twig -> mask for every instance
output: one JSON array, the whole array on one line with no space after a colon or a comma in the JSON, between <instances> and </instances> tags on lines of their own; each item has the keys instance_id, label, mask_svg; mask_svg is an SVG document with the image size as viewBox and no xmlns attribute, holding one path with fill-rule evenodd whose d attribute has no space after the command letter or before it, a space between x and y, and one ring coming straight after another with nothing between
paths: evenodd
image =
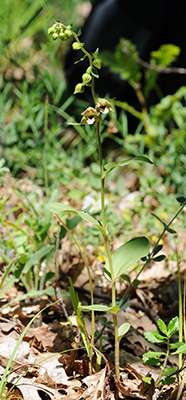
<instances>
[{"instance_id":1,"label":"twig","mask_svg":"<svg viewBox=\"0 0 186 400\"><path fill-rule=\"evenodd\" d=\"M55 257L54 262L55 270L56 280L60 279L59 278L59 262L58 257L59 243L60 231L60 227L59 225L58 230L56 234L56 242Z\"/></svg>"},{"instance_id":2,"label":"twig","mask_svg":"<svg viewBox=\"0 0 186 400\"><path fill-rule=\"evenodd\" d=\"M164 67L157 65L153 65L145 61L139 57L134 57L132 53L124 46L123 49L122 49L125 54L132 58L145 69L150 70L154 70L161 73L171 73L182 74L186 74L186 68L180 67Z\"/></svg>"},{"instance_id":3,"label":"twig","mask_svg":"<svg viewBox=\"0 0 186 400\"><path fill-rule=\"evenodd\" d=\"M65 318L66 316L67 321L69 321L69 317L67 312L66 307L61 295L60 290L57 286L55 290L56 290L57 299L60 300L62 308L63 313L64 313Z\"/></svg>"}]
</instances>

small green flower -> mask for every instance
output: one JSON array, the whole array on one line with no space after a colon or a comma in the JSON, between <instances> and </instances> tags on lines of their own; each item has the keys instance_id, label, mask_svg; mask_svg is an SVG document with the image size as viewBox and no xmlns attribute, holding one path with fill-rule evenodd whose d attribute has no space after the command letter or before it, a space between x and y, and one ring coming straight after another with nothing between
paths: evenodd
<instances>
[{"instance_id":1,"label":"small green flower","mask_svg":"<svg viewBox=\"0 0 186 400\"><path fill-rule=\"evenodd\" d=\"M74 94L79 93L83 93L84 91L84 84L82 83L78 83L75 87Z\"/></svg>"},{"instance_id":2,"label":"small green flower","mask_svg":"<svg viewBox=\"0 0 186 400\"><path fill-rule=\"evenodd\" d=\"M91 74L92 70L92 66L89 66L86 71L86 73Z\"/></svg>"},{"instance_id":3,"label":"small green flower","mask_svg":"<svg viewBox=\"0 0 186 400\"><path fill-rule=\"evenodd\" d=\"M67 39L67 38L63 30L61 30L59 34L59 38L63 41L66 41Z\"/></svg>"},{"instance_id":4,"label":"small green flower","mask_svg":"<svg viewBox=\"0 0 186 400\"><path fill-rule=\"evenodd\" d=\"M98 101L96 105L96 110L100 112L101 113L106 114L110 111L114 111L114 109L110 102L107 100L103 98L98 98Z\"/></svg>"},{"instance_id":5,"label":"small green flower","mask_svg":"<svg viewBox=\"0 0 186 400\"><path fill-rule=\"evenodd\" d=\"M54 26L52 26L48 28L48 35L55 33L55 29Z\"/></svg>"},{"instance_id":6,"label":"small green flower","mask_svg":"<svg viewBox=\"0 0 186 400\"><path fill-rule=\"evenodd\" d=\"M54 32L52 35L53 40L56 40L58 37L59 36L57 32Z\"/></svg>"},{"instance_id":7,"label":"small green flower","mask_svg":"<svg viewBox=\"0 0 186 400\"><path fill-rule=\"evenodd\" d=\"M64 33L67 39L69 39L72 35L72 31L69 29L65 29Z\"/></svg>"},{"instance_id":8,"label":"small green flower","mask_svg":"<svg viewBox=\"0 0 186 400\"><path fill-rule=\"evenodd\" d=\"M95 121L100 122L102 120L101 117L100 113L94 108L93 107L89 107L80 115L83 115L83 118L81 120L81 124L86 124L86 123L90 125L92 125Z\"/></svg>"},{"instance_id":9,"label":"small green flower","mask_svg":"<svg viewBox=\"0 0 186 400\"><path fill-rule=\"evenodd\" d=\"M84 73L82 76L82 80L84 84L85 84L89 83L92 79L91 75L87 73Z\"/></svg>"},{"instance_id":10,"label":"small green flower","mask_svg":"<svg viewBox=\"0 0 186 400\"><path fill-rule=\"evenodd\" d=\"M101 69L102 63L101 59L97 58L95 60L94 58L93 64L96 68Z\"/></svg>"},{"instance_id":11,"label":"small green flower","mask_svg":"<svg viewBox=\"0 0 186 400\"><path fill-rule=\"evenodd\" d=\"M83 47L84 43L74 42L73 42L72 46L73 50L79 50Z\"/></svg>"}]
</instances>

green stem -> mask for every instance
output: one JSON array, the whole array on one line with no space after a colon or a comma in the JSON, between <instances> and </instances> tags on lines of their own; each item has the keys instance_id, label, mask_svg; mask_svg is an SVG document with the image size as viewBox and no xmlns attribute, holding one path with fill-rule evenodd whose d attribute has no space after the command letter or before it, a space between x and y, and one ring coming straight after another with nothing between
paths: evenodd
<instances>
[{"instance_id":1,"label":"green stem","mask_svg":"<svg viewBox=\"0 0 186 400\"><path fill-rule=\"evenodd\" d=\"M72 238L77 246L87 270L89 281L90 287L91 301L91 305L95 304L94 303L93 294L93 284L90 270L89 265L84 255L80 245L78 241L74 236L71 231L61 219L57 214L55 214L57 219L59 220L62 225L66 230ZM95 321L95 315L94 310L91 311L92 321L92 334L91 341L93 347L94 345L94 339Z\"/></svg>"},{"instance_id":2,"label":"green stem","mask_svg":"<svg viewBox=\"0 0 186 400\"><path fill-rule=\"evenodd\" d=\"M104 190L104 179L103 162L102 147L101 143L100 130L100 122L96 122L96 131L98 144L99 162L100 167L101 183L101 206L102 220L102 224L105 230L106 230L105 209L105 204L104 195L105 197Z\"/></svg>"},{"instance_id":3,"label":"green stem","mask_svg":"<svg viewBox=\"0 0 186 400\"><path fill-rule=\"evenodd\" d=\"M96 101L95 86L95 81L94 76L92 76L91 87L91 91L94 102L96 105L97 99ZM83 47L81 47L81 51L88 57L90 66L93 67L93 59L91 54ZM80 39L79 41L78 35L74 32L72 30L72 34L76 41L77 42L80 44L81 44ZM63 27L67 28L63 25L62 23Z\"/></svg>"},{"instance_id":4,"label":"green stem","mask_svg":"<svg viewBox=\"0 0 186 400\"><path fill-rule=\"evenodd\" d=\"M144 115L140 112L136 111L133 107L128 104L128 103L116 100L113 101L113 102L115 106L119 107L127 111L132 115L138 119L142 121L144 121Z\"/></svg>"},{"instance_id":5,"label":"green stem","mask_svg":"<svg viewBox=\"0 0 186 400\"><path fill-rule=\"evenodd\" d=\"M116 306L116 293L115 282L113 264L109 244L107 231L105 213L105 200L104 183L104 179L103 160L102 149L100 133L100 123L96 121L96 131L98 143L99 163L100 167L101 183L101 203L102 223L103 227L107 235L103 235L104 242L107 255L109 263L111 273L112 287L112 306ZM118 338L118 328L117 315L113 315L113 321L115 336L115 372L118 379L119 379L119 342L117 338Z\"/></svg>"},{"instance_id":6,"label":"green stem","mask_svg":"<svg viewBox=\"0 0 186 400\"><path fill-rule=\"evenodd\" d=\"M46 97L45 103L45 107L44 124L44 156L43 160L44 174L45 187L46 197L48 194L48 182L47 165L47 142L48 124L48 94Z\"/></svg>"},{"instance_id":7,"label":"green stem","mask_svg":"<svg viewBox=\"0 0 186 400\"><path fill-rule=\"evenodd\" d=\"M170 352L170 339L167 335L167 350L164 362L161 368L162 370L162 371L159 377L156 382L156 384L157 386L160 382L162 378L162 374L166 368L168 359Z\"/></svg>"},{"instance_id":8,"label":"green stem","mask_svg":"<svg viewBox=\"0 0 186 400\"><path fill-rule=\"evenodd\" d=\"M179 302L179 342L183 342L183 307L182 298L181 281L180 263L177 246L176 247L176 257L177 261L178 279L178 284ZM181 352L179 355L179 371L182 367L182 364L183 356ZM181 373L179 373L179 382L181 385Z\"/></svg>"}]
</instances>

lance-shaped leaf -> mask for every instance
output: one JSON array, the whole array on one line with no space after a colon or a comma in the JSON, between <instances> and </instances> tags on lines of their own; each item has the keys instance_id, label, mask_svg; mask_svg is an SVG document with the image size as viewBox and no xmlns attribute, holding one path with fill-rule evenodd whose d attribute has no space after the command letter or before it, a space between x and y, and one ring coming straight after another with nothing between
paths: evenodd
<instances>
[{"instance_id":1,"label":"lance-shaped leaf","mask_svg":"<svg viewBox=\"0 0 186 400\"><path fill-rule=\"evenodd\" d=\"M39 250L35 253L31 254L23 269L20 269L20 272L26 274L34 264L38 263L41 259L45 257L54 250L54 246L52 245L48 246L47 246ZM18 272L19 274L19 271Z\"/></svg>"},{"instance_id":2,"label":"lance-shaped leaf","mask_svg":"<svg viewBox=\"0 0 186 400\"><path fill-rule=\"evenodd\" d=\"M146 237L142 236L143 237L139 237L132 239L121 246L120 246L112 256L113 267L114 277L113 276L114 281L123 274L131 267L140 259L145 256L149 253L150 245L149 241ZM109 260L107 259L105 266L105 274L107 278L111 279L111 273L110 269Z\"/></svg>"},{"instance_id":3,"label":"lance-shaped leaf","mask_svg":"<svg viewBox=\"0 0 186 400\"><path fill-rule=\"evenodd\" d=\"M153 164L151 160L147 157L143 156L136 156L118 163L112 162L107 163L104 167L104 173L103 177L105 178L111 171L117 167L121 167L125 165L131 161L133 160L137 160L145 162L151 164Z\"/></svg>"},{"instance_id":4,"label":"lance-shaped leaf","mask_svg":"<svg viewBox=\"0 0 186 400\"><path fill-rule=\"evenodd\" d=\"M57 214L62 212L63 213L68 213L73 214L78 216L82 219L93 224L105 235L106 233L103 227L99 221L97 220L88 213L84 211L79 211L70 206L63 204L53 202L55 203L50 203L46 205L46 208L50 211Z\"/></svg>"},{"instance_id":5,"label":"lance-shaped leaf","mask_svg":"<svg viewBox=\"0 0 186 400\"><path fill-rule=\"evenodd\" d=\"M179 346L177 350L173 353L171 354L185 354L186 352L186 343L184 343L184 344Z\"/></svg>"},{"instance_id":6,"label":"lance-shaped leaf","mask_svg":"<svg viewBox=\"0 0 186 400\"><path fill-rule=\"evenodd\" d=\"M100 312L108 312L106 311L113 313L111 314L116 314L120 309L121 308L117 305L109 307L104 305L96 304L95 305L91 305L87 306L79 305L79 308L83 311L92 311L92 310Z\"/></svg>"}]
</instances>

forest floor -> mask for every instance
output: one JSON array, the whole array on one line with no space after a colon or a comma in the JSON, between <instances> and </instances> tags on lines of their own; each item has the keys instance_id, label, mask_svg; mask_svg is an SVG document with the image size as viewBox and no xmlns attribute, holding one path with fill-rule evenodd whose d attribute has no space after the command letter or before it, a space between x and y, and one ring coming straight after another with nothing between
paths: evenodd
<instances>
[{"instance_id":1,"label":"forest floor","mask_svg":"<svg viewBox=\"0 0 186 400\"><path fill-rule=\"evenodd\" d=\"M69 325L61 325L61 321L65 323L73 312L70 296L64 296L57 303L53 304L60 296L60 290L68 291L69 283L68 279L70 275L80 300L84 304L90 304L90 290L87 272L80 255L73 245L71 238L64 236L62 249L58 252L59 279L48 283L54 287L54 294L48 295L44 293L39 296L32 298L31 293L25 294L25 290L17 283L8 288L1 299L0 322L0 372L2 376L16 344L25 328L39 311L44 309L27 329L20 344L11 368L3 396L7 396L10 389L9 398L14 399L34 400L45 399L51 400L64 399L67 395L69 400L100 399L140 399L153 400L167 399L171 400L186 399L186 392L184 388L185 374L183 369L181 384L178 385L178 372L173 383L169 385L154 385L161 373L160 368L146 365L142 362L142 355L149 350L159 351L166 350L159 343L155 344L149 343L144 336L144 332L152 330L158 331L157 322L160 317L166 324L179 313L178 288L178 268L177 261L169 256L174 249L169 236L165 236L163 252L169 257L160 262L149 265L141 274L139 285L131 290L129 303L127 308L118 312L118 326L126 322L131 324L130 329L120 342L120 382L116 377L114 371L114 333L112 325L107 322L111 320L111 314L96 313L95 330L95 346L99 349L100 341L102 335L102 352L105 358L101 361L101 369L96 373L96 359L94 353L92 372L80 336L79 328ZM104 303L109 306L111 302L111 283L104 277L103 256L94 253L94 247L90 245L85 248L91 270L94 287L94 302L98 304ZM17 202L15 194L12 190L1 186L1 195L8 195L7 210L13 208ZM178 237L177 253L184 255L186 243L186 233L179 230ZM127 281L117 282L117 296L121 298L128 286ZM167 367L178 367L178 355L170 355ZM185 294L185 264L181 260L180 265L182 280L182 290ZM87 332L91 334L91 325L90 312L84 315ZM114 252L119 246L121 241L117 239L110 243ZM148 376L153 378L150 384L145 383L142 378ZM15 221L22 211L22 205L18 212L14 213L13 217ZM136 271L132 270L130 277L132 281L135 277ZM178 337L175 333L173 341L178 342ZM24 230L24 220L20 227ZM1 263L1 271L5 264Z\"/></svg>"}]
</instances>

